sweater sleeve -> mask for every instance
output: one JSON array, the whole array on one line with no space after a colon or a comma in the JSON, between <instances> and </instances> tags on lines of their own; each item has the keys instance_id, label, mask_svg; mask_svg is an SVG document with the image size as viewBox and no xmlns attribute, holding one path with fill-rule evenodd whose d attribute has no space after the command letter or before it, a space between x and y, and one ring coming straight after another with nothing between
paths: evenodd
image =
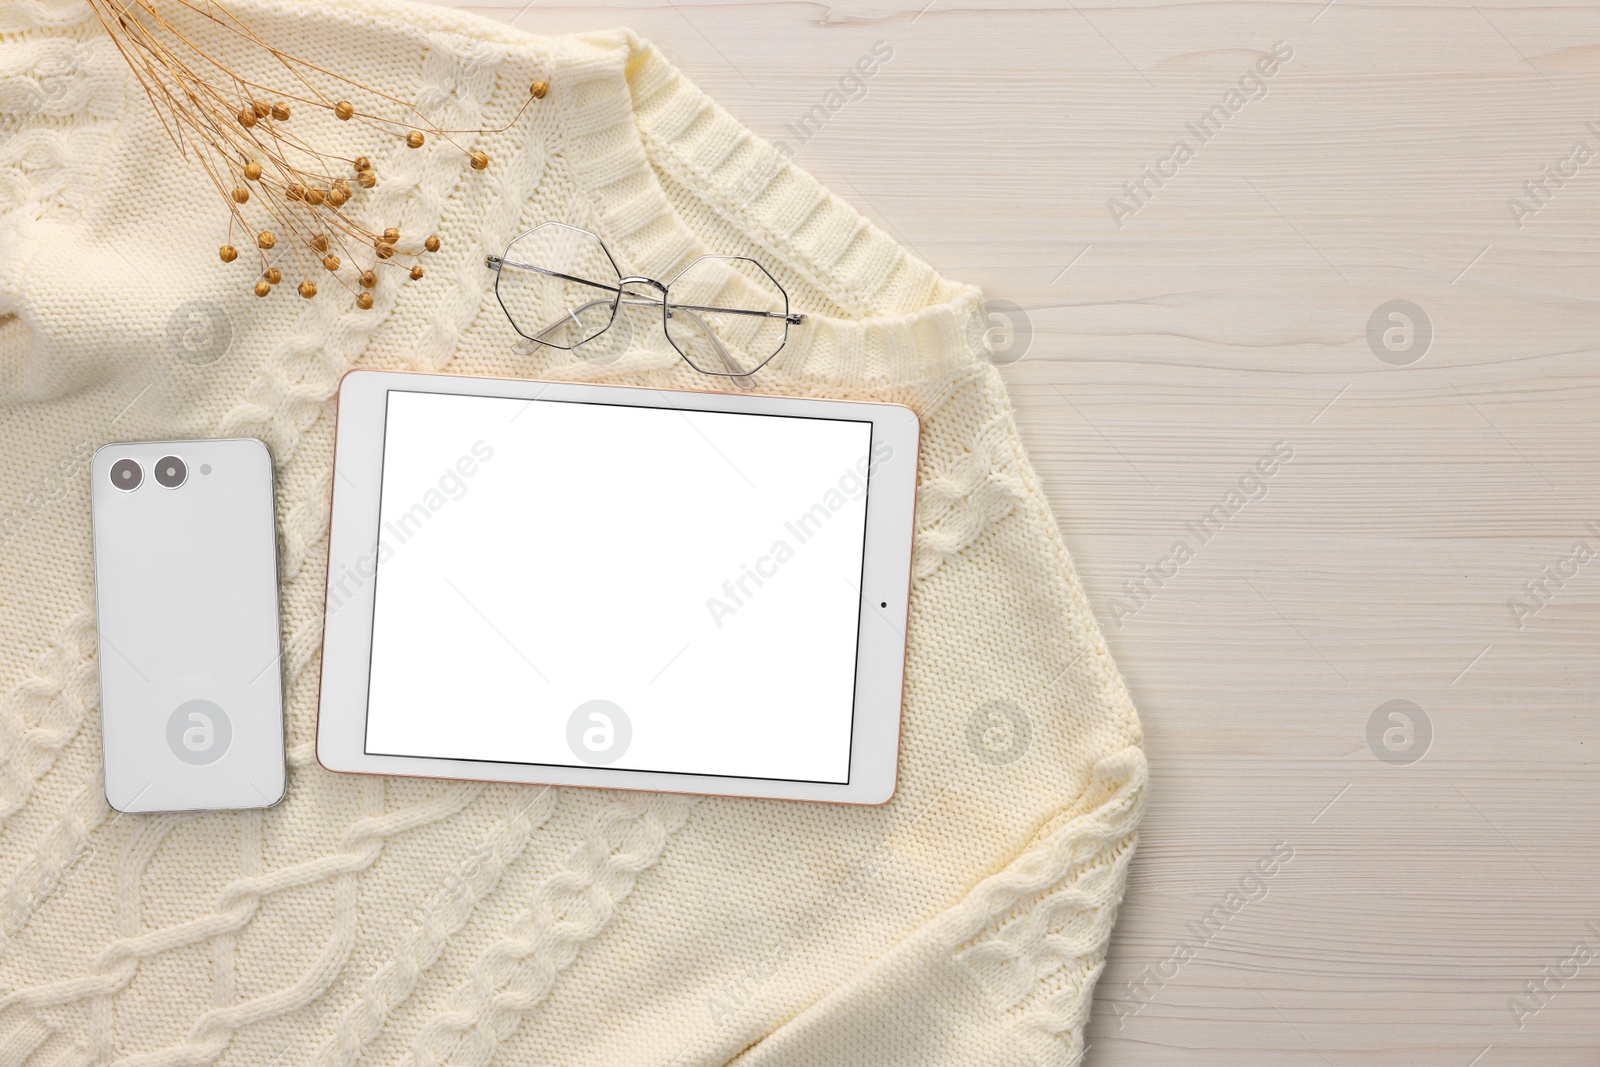
<instances>
[{"instance_id":1,"label":"sweater sleeve","mask_svg":"<svg viewBox=\"0 0 1600 1067\"><path fill-rule=\"evenodd\" d=\"M1134 848L1147 771L1141 749L1130 747L1101 760L1081 801L1059 814L1029 847L977 886L956 906L940 915L734 1061L742 1067L830 1067L841 1063L881 1067L1071 1067L1082 1060L1084 1028Z\"/></svg>"}]
</instances>

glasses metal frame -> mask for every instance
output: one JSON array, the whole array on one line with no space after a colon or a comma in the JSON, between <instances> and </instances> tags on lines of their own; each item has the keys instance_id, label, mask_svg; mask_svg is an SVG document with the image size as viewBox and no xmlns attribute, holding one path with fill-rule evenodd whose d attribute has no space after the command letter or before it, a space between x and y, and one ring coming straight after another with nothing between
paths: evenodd
<instances>
[{"instance_id":1,"label":"glasses metal frame","mask_svg":"<svg viewBox=\"0 0 1600 1067\"><path fill-rule=\"evenodd\" d=\"M516 332L527 340L569 352L595 340L612 327L620 306L655 307L659 301L638 295L629 286L649 286L659 292L663 334L687 365L701 374L747 379L776 357L787 343L789 326L802 324L807 316L791 311L786 290L759 261L743 256L708 254L696 258L668 282L640 275L624 276L604 242L592 232L563 223L547 222L522 233L508 244L507 251L519 240L546 226L557 226L593 238L619 278L615 285L493 255L486 256L485 265L496 272L495 291L497 300ZM536 273L613 294L591 300L566 312L575 324L582 325L576 316L595 307L610 305L610 314L604 327L568 346L546 339L566 322L558 319L535 334L527 333L508 307L500 291L503 266ZM745 261L765 275L784 300L783 312L707 305L673 303L669 298L670 286L700 263L707 260ZM776 348L753 367L744 370L715 333L699 316L704 313L728 314L783 320L784 336ZM673 337L668 323L679 312L695 322L711 343L726 370L716 371L699 368Z\"/></svg>"}]
</instances>

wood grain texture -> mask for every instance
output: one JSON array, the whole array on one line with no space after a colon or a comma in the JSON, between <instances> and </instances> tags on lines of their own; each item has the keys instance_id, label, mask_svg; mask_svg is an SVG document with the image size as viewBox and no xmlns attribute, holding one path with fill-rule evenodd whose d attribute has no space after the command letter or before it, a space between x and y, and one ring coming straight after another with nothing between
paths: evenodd
<instances>
[{"instance_id":1,"label":"wood grain texture","mask_svg":"<svg viewBox=\"0 0 1600 1067\"><path fill-rule=\"evenodd\" d=\"M1600 555L1597 340L1600 329L1600 27L1591 4L1561 0L1379 6L1347 0L1088 4L1021 0L986 9L955 1L566 6L463 4L538 34L627 25L653 40L709 94L947 275L1025 309L1020 332L996 331L1022 432L1145 723L1154 789L1130 889L1089 1030L1088 1065L1591 1065L1600 1063L1600 962L1568 963L1578 942L1600 954L1599 559L1578 568L1536 613L1518 619L1507 603L1583 541ZM1405 766L1378 759L1368 741L1368 719L1396 698L1421 707L1433 733L1424 757ZM1414 301L1432 325L1432 343L1414 363L1386 363L1368 342L1369 317L1392 299ZM790 129L877 40L895 53L866 89L802 144ZM1278 42L1294 53L1208 140L1185 132ZM1294 455L1204 544L1190 530L1278 444ZM1194 154L1119 221L1107 205L1182 138ZM1117 609L1127 584L1182 540L1193 555L1133 612ZM1294 853L1260 889L1244 876L1277 845ZM1575 172L1536 201L1522 187L1558 165ZM1240 886L1255 899L1204 925ZM1514 218L1511 197L1539 210Z\"/></svg>"}]
</instances>

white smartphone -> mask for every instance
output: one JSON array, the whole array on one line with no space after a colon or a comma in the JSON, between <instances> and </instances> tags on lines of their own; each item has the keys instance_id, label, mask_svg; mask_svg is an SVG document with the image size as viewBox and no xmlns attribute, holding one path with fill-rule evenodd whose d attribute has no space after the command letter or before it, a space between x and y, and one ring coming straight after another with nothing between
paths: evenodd
<instances>
[{"instance_id":1,"label":"white smartphone","mask_svg":"<svg viewBox=\"0 0 1600 1067\"><path fill-rule=\"evenodd\" d=\"M282 683L272 460L264 443L253 439L110 443L97 451L90 468L105 789L109 806L124 813L266 808L281 800L285 784Z\"/></svg>"},{"instance_id":2,"label":"white smartphone","mask_svg":"<svg viewBox=\"0 0 1600 1067\"><path fill-rule=\"evenodd\" d=\"M903 405L362 370L347 374L340 390L318 738L318 759L330 770L874 804L894 792L904 670L919 423Z\"/></svg>"}]
</instances>

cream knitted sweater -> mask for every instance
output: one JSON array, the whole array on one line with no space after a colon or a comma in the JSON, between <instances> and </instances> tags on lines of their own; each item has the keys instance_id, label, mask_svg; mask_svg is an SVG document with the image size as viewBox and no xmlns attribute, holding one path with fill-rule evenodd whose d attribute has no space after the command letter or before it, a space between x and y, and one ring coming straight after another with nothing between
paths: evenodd
<instances>
[{"instance_id":1,"label":"cream knitted sweater","mask_svg":"<svg viewBox=\"0 0 1600 1067\"><path fill-rule=\"evenodd\" d=\"M549 40L439 10L366 0L228 0L264 38L417 103L446 128L503 126L541 78L550 94L507 131L476 138L495 163L480 175L456 151L393 148L350 125L348 152L370 154L387 180L373 193L384 222L445 239L423 282L379 285L375 311L357 311L340 289L315 300L250 295L247 265L216 262L227 220L207 182L177 156L121 59L79 0L0 2L0 949L0 1065L489 1065L1073 1065L1127 872L1145 779L1139 725L1018 440L1002 384L982 357L979 293L941 278L715 106L646 43L625 32ZM638 330L615 362L516 352L482 261L523 228L554 218L599 231L627 270L664 278L703 249L756 256L774 272L809 319L759 380L764 391L907 402L924 420L899 794L875 808L332 775L313 759L335 392L342 372L360 366L708 388L652 331ZM105 441L237 434L263 438L277 461L290 777L286 801L266 812L115 817L102 798L86 457Z\"/></svg>"}]
</instances>

